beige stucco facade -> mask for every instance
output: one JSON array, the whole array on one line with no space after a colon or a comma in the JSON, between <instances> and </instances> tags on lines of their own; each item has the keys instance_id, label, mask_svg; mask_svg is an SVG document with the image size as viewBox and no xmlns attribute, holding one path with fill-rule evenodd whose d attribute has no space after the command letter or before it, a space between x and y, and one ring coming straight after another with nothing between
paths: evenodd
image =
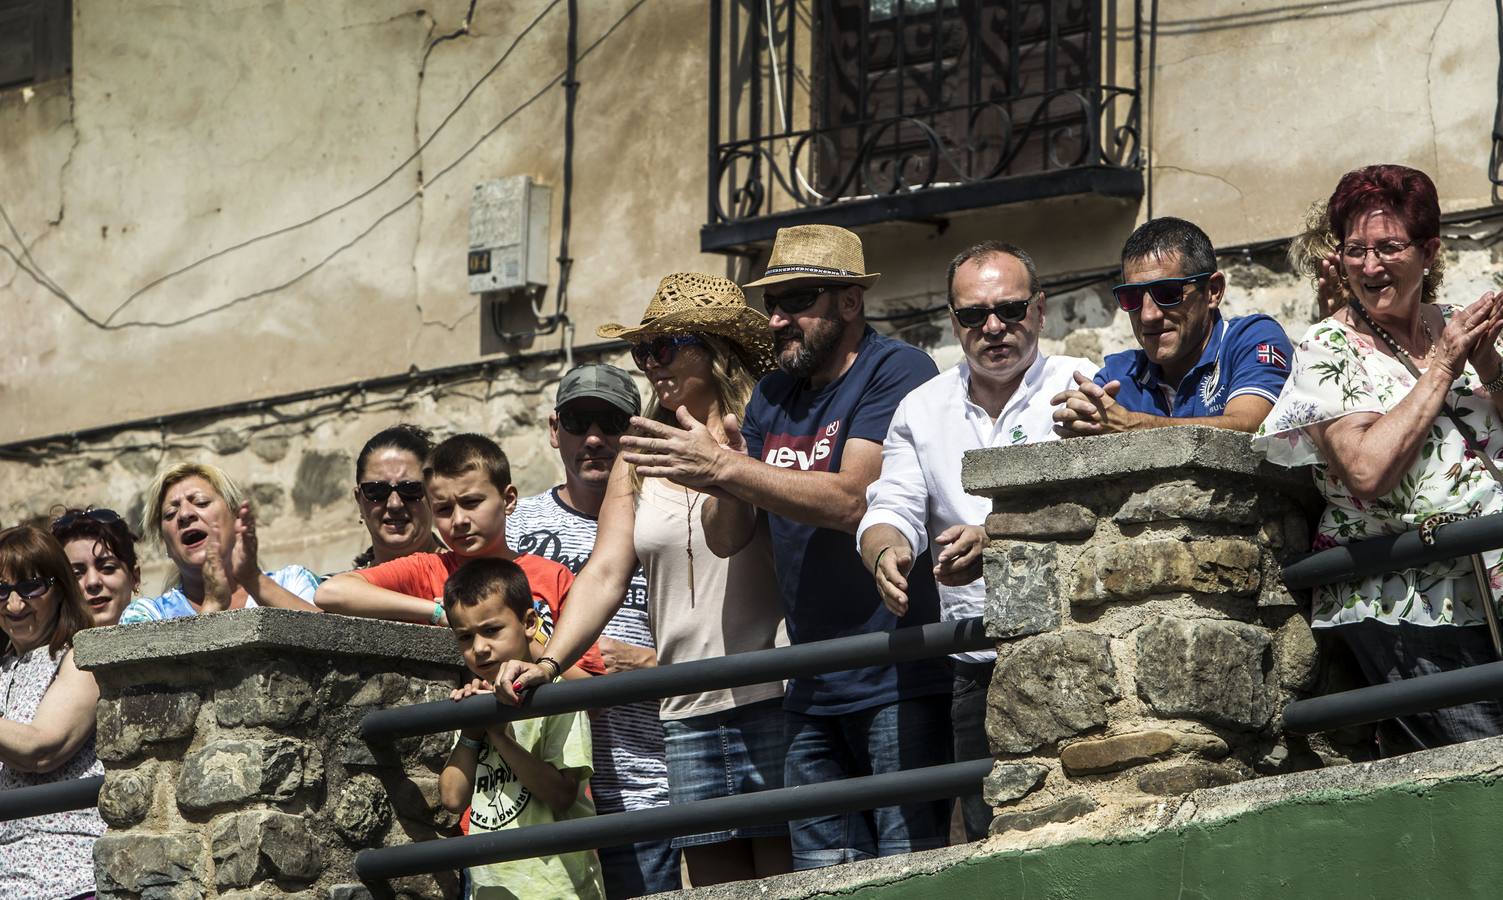
<instances>
[{"instance_id":1,"label":"beige stucco facade","mask_svg":"<svg viewBox=\"0 0 1503 900\"><path fill-rule=\"evenodd\" d=\"M556 257L561 203L565 5L543 2L213 2L142 7L113 0L75 0L72 78L0 93L0 200L14 225L0 239L35 275L0 254L0 300L10 336L0 360L0 523L41 516L58 503L140 508L139 492L162 461L189 457L222 463L262 499L267 562L299 561L328 572L363 546L350 495L353 453L376 428L407 418L448 433L475 429L498 435L512 455L523 494L543 489L560 474L542 428L561 363L550 356L458 376L282 401L288 394L480 360L481 301L465 289L468 205L475 182L522 173L554 188L548 258ZM1153 214L1191 217L1225 247L1288 237L1346 169L1382 160L1416 165L1435 177L1447 212L1483 210L1493 203L1487 169L1498 69L1495 13L1485 2L1341 0L1316 5L1188 0L1161 5L1150 147ZM602 321L635 320L662 274L691 268L745 278L759 263L698 251L705 218L708 6L703 0L583 0L569 308L583 359ZM943 297L946 260L973 240L998 236L1032 249L1047 276L1109 267L1149 204L1080 196L956 215L943 224L888 223L865 230L869 267L885 274L869 299L876 310L929 306ZM1102 286L1052 298L1046 348L1095 357L1127 347L1132 335ZM1307 286L1279 266L1277 251L1228 260L1230 312L1271 311L1297 333L1314 312ZM1454 258L1446 295L1461 301L1498 285L1484 225L1447 227ZM945 365L957 356L941 318L902 329ZM265 397L266 408L181 417L176 414ZM1118 70L1132 62L1131 33L1117 34ZM84 441L37 439L94 429ZM169 420L120 430L110 426L161 416ZM558 333L525 349L557 351ZM1133 4L1123 0L1116 21L1130 24Z\"/></svg>"}]
</instances>

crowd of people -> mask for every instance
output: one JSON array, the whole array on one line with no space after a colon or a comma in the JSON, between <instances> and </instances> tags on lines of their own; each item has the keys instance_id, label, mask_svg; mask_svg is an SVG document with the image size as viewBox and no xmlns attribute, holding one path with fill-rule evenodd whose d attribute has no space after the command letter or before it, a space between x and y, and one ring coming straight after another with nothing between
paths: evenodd
<instances>
[{"instance_id":1,"label":"crowd of people","mask_svg":"<svg viewBox=\"0 0 1503 900\"><path fill-rule=\"evenodd\" d=\"M1188 220L1161 217L1139 226L1121 249L1122 283L1112 289L1139 345L1095 362L1040 351L1048 304L1032 256L1019 245L990 240L959 251L947 271L950 321L964 360L941 374L927 353L869 327L863 294L876 283L856 234L824 224L780 229L759 288L764 315L730 279L686 272L664 277L637 325L604 325L600 336L625 340L651 388L645 404L628 372L596 363L563 375L548 426L565 478L547 492L519 500L504 450L487 436L460 433L435 444L426 430L404 423L376 434L357 455L353 495L371 539L349 571L321 578L300 565L265 572L258 559L255 512L231 477L208 463L182 462L162 470L150 487L139 531L173 562L172 580L158 596L142 597L136 534L110 509L67 509L45 529L22 525L0 532L0 790L100 773L93 747L95 680L73 663L71 640L80 630L264 605L450 627L471 675L453 696L493 693L510 704L539 684L980 615L987 501L961 489L961 456L968 450L1155 428L1204 425L1251 433L1250 449L1283 466L1309 465L1326 503L1314 547L1412 531L1503 510L1503 357L1503 296L1489 293L1462 307L1441 304L1439 202L1432 180L1413 168L1373 166L1346 174L1290 257L1314 282L1323 317L1294 346L1271 317L1221 315L1227 285L1209 236ZM441 799L471 833L988 757L983 721L996 654L974 652L534 719L460 733L441 778ZM952 803L931 801L474 868L466 873L469 896L628 897L678 888L682 870L696 886L940 847L951 839ZM1311 623L1351 652L1374 684L1490 661L1501 654L1485 623L1503 580L1498 551L1316 589ZM93 890L91 843L105 828L94 810L0 823L0 895L29 898L86 898ZM1393 753L1503 733L1503 706L1489 701L1389 721L1377 733L1380 752ZM977 792L958 802L966 837L984 837L992 813Z\"/></svg>"}]
</instances>

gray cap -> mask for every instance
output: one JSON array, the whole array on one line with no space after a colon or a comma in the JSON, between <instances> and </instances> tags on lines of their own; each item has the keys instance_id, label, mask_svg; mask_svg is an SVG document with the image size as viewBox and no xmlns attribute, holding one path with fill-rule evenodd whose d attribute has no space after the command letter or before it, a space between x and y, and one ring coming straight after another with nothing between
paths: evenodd
<instances>
[{"instance_id":1,"label":"gray cap","mask_svg":"<svg viewBox=\"0 0 1503 900\"><path fill-rule=\"evenodd\" d=\"M598 398L625 412L635 415L640 414L641 404L639 391L631 376L620 368L606 364L583 364L571 370L561 379L556 396L555 410L561 407L566 403L581 398Z\"/></svg>"}]
</instances>

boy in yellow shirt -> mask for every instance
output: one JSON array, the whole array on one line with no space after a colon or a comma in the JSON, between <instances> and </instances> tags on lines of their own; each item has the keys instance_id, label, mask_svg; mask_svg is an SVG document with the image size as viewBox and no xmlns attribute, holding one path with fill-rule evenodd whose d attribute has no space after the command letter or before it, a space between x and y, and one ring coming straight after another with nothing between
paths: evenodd
<instances>
[{"instance_id":1,"label":"boy in yellow shirt","mask_svg":"<svg viewBox=\"0 0 1503 900\"><path fill-rule=\"evenodd\" d=\"M440 778L441 802L456 814L470 807L470 834L595 815L585 787L592 772L590 735L587 713L577 712L491 725L480 731L463 731ZM532 645L540 624L526 574L512 561L492 558L473 560L454 572L444 585L444 612L474 679L453 693L454 699L494 691L494 681L503 663L514 658L533 662ZM479 900L566 898L604 900L599 862L594 851L582 851L470 868L470 899Z\"/></svg>"}]
</instances>

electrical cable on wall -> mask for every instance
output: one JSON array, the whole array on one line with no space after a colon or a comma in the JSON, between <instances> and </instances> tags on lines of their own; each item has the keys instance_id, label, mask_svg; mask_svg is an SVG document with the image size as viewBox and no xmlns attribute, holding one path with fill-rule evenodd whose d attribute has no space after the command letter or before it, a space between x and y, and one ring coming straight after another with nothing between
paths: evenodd
<instances>
[{"instance_id":1,"label":"electrical cable on wall","mask_svg":"<svg viewBox=\"0 0 1503 900\"><path fill-rule=\"evenodd\" d=\"M38 266L28 266L21 257L1 242L0 249L25 274L68 306L87 323L100 330L111 331L136 327L169 328L212 315L242 303L284 290L301 281L372 233L377 227L420 198L424 190L452 171L503 127L565 79L567 72L558 73L530 97L515 107L478 138L456 158L439 170L407 198L386 211L353 237L307 268L282 282L254 292L236 297L213 307L172 320L116 322L112 320L132 299L157 284L211 260L266 239L291 231L325 217L358 201L391 180L427 146L470 98L484 81L496 72L525 36L536 27L551 10L565 0L554 0L514 39L500 59L470 89L414 154L399 167L363 193L311 218L247 240L209 255L164 276L140 289L103 320L96 318ZM577 60L582 60L613 35L647 0L637 0L603 33L577 54ZM16 239L25 253L27 245L17 233Z\"/></svg>"},{"instance_id":2,"label":"electrical cable on wall","mask_svg":"<svg viewBox=\"0 0 1503 900\"><path fill-rule=\"evenodd\" d=\"M560 227L559 278L553 314L544 316L538 296L532 300L532 311L540 326L530 331L509 332L502 325L502 303L492 302L490 307L492 328L499 338L509 341L523 341L551 334L562 328L565 372L572 367L573 358L572 349L573 328L567 314L568 286L572 262L569 252L569 244L572 216L573 166L577 96L579 85L576 75L578 58L578 15L577 0L568 0L567 10L566 65L563 82L565 97L564 140L562 167L562 193Z\"/></svg>"}]
</instances>

